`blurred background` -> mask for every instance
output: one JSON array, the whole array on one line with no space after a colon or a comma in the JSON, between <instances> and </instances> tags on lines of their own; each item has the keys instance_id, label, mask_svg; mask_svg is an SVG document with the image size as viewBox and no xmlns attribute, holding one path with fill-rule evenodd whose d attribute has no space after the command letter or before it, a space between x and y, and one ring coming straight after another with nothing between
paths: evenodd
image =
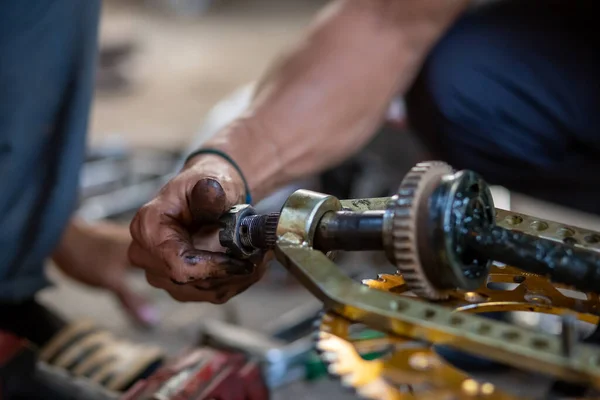
<instances>
[{"instance_id":1,"label":"blurred background","mask_svg":"<svg viewBox=\"0 0 600 400\"><path fill-rule=\"evenodd\" d=\"M90 127L88 161L81 176L82 196L79 214L90 221L108 219L127 224L136 209L146 202L177 169L188 151L197 147L242 110L251 95L253 83L277 55L298 37L316 11L327 2L320 0L105 0L101 30L101 44L96 95ZM138 330L130 323L109 295L72 283L51 269L56 286L43 292L42 299L70 318L90 317L119 335L161 345L172 355L197 343L207 321L222 320L264 333L273 327L278 317L288 312L298 312L298 318L315 312L320 304L291 279L280 266L274 265L261 283L223 306L175 303L167 294L148 286L142 275L133 271L130 278L138 292L152 300L160 311L161 321L155 330ZM258 206L262 210L276 210L290 191L297 187L316 189L342 197L377 197L391 194L407 170L416 162L426 158L406 130L402 118L402 102L391 104L392 123L383 126L374 141L353 159L319 176L299 182L268 199ZM501 207L536 215L589 228L596 226L597 221L586 216L546 204L541 207L530 199L498 189L495 194ZM276 390L274 398L355 398L336 383L321 379L310 382L301 379ZM355 277L375 277L378 272L394 271L379 255L361 254L341 257L342 265Z\"/></svg>"}]
</instances>

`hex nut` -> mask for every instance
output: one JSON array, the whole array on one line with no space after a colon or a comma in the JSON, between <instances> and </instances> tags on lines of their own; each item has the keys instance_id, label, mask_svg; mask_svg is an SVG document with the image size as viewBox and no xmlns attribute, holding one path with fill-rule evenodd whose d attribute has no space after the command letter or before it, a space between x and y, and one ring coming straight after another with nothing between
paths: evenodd
<instances>
[{"instance_id":1,"label":"hex nut","mask_svg":"<svg viewBox=\"0 0 600 400\"><path fill-rule=\"evenodd\" d=\"M256 214L256 212L252 206L246 204L242 205L237 205L233 207L225 214L220 218L219 222L221 226L221 230L219 232L219 240L221 245L227 249L227 253L237 258L245 259L251 257L256 252L247 250L240 241L239 232L241 223L243 218Z\"/></svg>"}]
</instances>

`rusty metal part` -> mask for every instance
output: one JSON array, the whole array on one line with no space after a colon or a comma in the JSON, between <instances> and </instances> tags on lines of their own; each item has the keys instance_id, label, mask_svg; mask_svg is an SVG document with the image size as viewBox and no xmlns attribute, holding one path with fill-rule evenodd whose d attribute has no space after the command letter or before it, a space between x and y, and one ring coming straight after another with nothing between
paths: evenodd
<instances>
[{"instance_id":1,"label":"rusty metal part","mask_svg":"<svg viewBox=\"0 0 600 400\"><path fill-rule=\"evenodd\" d=\"M388 206L390 198L376 198L372 199L362 199L342 200L336 210L319 216L315 239L315 247L325 251L333 251L337 250L354 251L377 250L383 247L384 213ZM272 213L264 215L258 215L250 205L239 205L234 207L221 218L222 229L220 233L220 241L222 245L238 256L246 257L250 253L261 250L269 250L274 247L277 239L277 225L280 217L280 213Z\"/></svg>"},{"instance_id":2,"label":"rusty metal part","mask_svg":"<svg viewBox=\"0 0 600 400\"><path fill-rule=\"evenodd\" d=\"M473 226L464 238L466 246L474 252L499 261L516 266L529 272L543 274L553 281L571 285L582 291L600 290L600 257L593 252L529 235L520 232L510 231L500 227L484 228L480 226Z\"/></svg>"},{"instance_id":3,"label":"rusty metal part","mask_svg":"<svg viewBox=\"0 0 600 400\"><path fill-rule=\"evenodd\" d=\"M381 338L357 340L352 340L353 323L348 320L333 313L328 313L322 318L317 344L322 357L328 364L329 373L339 376L344 385L354 388L359 396L368 399L379 400L448 399L465 400L469 399L494 400L516 400L520 398L503 392L492 383L478 381L448 364L426 344L394 336L385 336ZM380 351L384 356L373 360L365 360L361 355Z\"/></svg>"},{"instance_id":4,"label":"rusty metal part","mask_svg":"<svg viewBox=\"0 0 600 400\"><path fill-rule=\"evenodd\" d=\"M358 251L381 250L383 246L383 236L384 210L367 210L358 212L343 211L329 212L325 213L319 221L314 239L315 248L325 251ZM221 245L229 249L235 249L239 254L240 250L247 253L272 249L275 245L277 236L276 231L280 213L274 213L263 215L254 215L250 206L241 207L237 206L224 216L222 223L224 227L220 234ZM238 243L234 243L235 237L239 238ZM237 222L238 232L234 230Z\"/></svg>"},{"instance_id":5,"label":"rusty metal part","mask_svg":"<svg viewBox=\"0 0 600 400\"><path fill-rule=\"evenodd\" d=\"M561 339L546 333L538 333L504 323L482 318L470 313L455 314L447 307L412 298L370 289L355 282L344 275L336 265L321 252L313 248L313 240L321 217L328 211L338 211L341 205L336 198L306 191L302 191L291 196L283 208L278 227L278 242L275 250L277 257L313 294L324 302L326 308L352 321L368 324L372 328L395 335L436 345L446 345L469 354L485 354L487 358L522 369L544 373L568 381L579 382L600 388L600 348L578 342L572 349L572 356L566 357L561 350Z\"/></svg>"},{"instance_id":6,"label":"rusty metal part","mask_svg":"<svg viewBox=\"0 0 600 400\"><path fill-rule=\"evenodd\" d=\"M241 222L239 235L241 243L245 248L254 249L269 249L275 246L276 240L276 231L279 218L279 213L271 213L263 215L254 215L243 218Z\"/></svg>"},{"instance_id":7,"label":"rusty metal part","mask_svg":"<svg viewBox=\"0 0 600 400\"><path fill-rule=\"evenodd\" d=\"M322 356L329 364L329 371L340 377L343 383L356 389L357 393L365 398L381 400L402 399L511 399L526 398L507 392L493 382L479 380L455 368L438 355L429 344L396 335L385 334L377 339L357 339L356 324L330 311L323 317L319 329L317 348L322 352ZM541 276L531 274L525 275L513 267L493 266L487 282L477 290L472 292L454 291L442 303L457 312L478 313L500 311L528 311L559 315L563 315L567 310L569 320L573 319L595 324L599 323L598 310L599 302L597 294L585 294L585 300L566 295ZM380 275L378 279L363 281L370 288L393 293L399 296L410 295L410 288L400 275ZM568 356L576 344L572 330L562 335L561 351ZM518 283L516 287L504 290L487 288L490 283ZM374 352L380 351L381 357L369 360L362 359L361 354ZM512 334L506 333L506 339L510 340ZM452 313L456 319L461 314Z\"/></svg>"},{"instance_id":8,"label":"rusty metal part","mask_svg":"<svg viewBox=\"0 0 600 400\"><path fill-rule=\"evenodd\" d=\"M389 253L393 255L392 261L398 267L398 271L417 295L434 300L446 298L446 294L440 289L444 286L436 282L438 276L445 277L443 269L430 267L437 265L432 258L438 252L425 248L424 244L429 244L429 239L422 239L429 236L429 201L443 178L452 173L452 168L447 164L440 162L430 162L419 164L411 169L402 182L397 194L390 203L391 214L388 214L391 219L391 243L392 249Z\"/></svg>"},{"instance_id":9,"label":"rusty metal part","mask_svg":"<svg viewBox=\"0 0 600 400\"><path fill-rule=\"evenodd\" d=\"M496 225L511 230L513 230L551 241L561 243L565 243L576 248L580 248L598 253L600 253L600 233L594 231L552 221L544 220L531 216L501 209L496 209Z\"/></svg>"},{"instance_id":10,"label":"rusty metal part","mask_svg":"<svg viewBox=\"0 0 600 400\"><path fill-rule=\"evenodd\" d=\"M247 245L249 238L245 242L241 238L241 232L246 232L248 228L245 224L246 229L242 229L242 223L246 217L254 216L256 213L254 209L249 205L236 205L220 218L221 229L219 233L219 240L222 246L226 247L228 252L232 255L241 259L246 259L251 257L257 253L260 250Z\"/></svg>"},{"instance_id":11,"label":"rusty metal part","mask_svg":"<svg viewBox=\"0 0 600 400\"><path fill-rule=\"evenodd\" d=\"M571 236L573 231L569 229L562 230L563 240L559 243L532 235L508 229L495 223L493 201L488 185L480 176L470 171L453 172L449 165L439 162L420 163L405 176L396 196L386 201L381 199L371 202L366 199L347 201L346 208L356 206L358 210L328 211L314 218L314 248L325 252L339 250L353 251L384 250L417 295L434 300L447 298L447 291L459 288L466 290L477 288L485 278L493 260L509 263L530 272L546 275L556 282L572 285L581 290L600 288L600 256L586 249L572 246L578 241ZM258 217L250 206L237 206L224 217L224 229L221 233L221 244L230 249L232 254L245 258L261 250L270 249L275 242L276 214ZM590 242L600 241L598 235L590 234L583 238ZM545 224L531 225L530 230L545 230ZM384 210L364 210L370 207Z\"/></svg>"},{"instance_id":12,"label":"rusty metal part","mask_svg":"<svg viewBox=\"0 0 600 400\"><path fill-rule=\"evenodd\" d=\"M341 211L326 213L319 222L317 231L315 233L315 248L326 251L331 250L354 251L358 251L381 250L383 246L383 236L382 232L384 211L366 211L358 212Z\"/></svg>"}]
</instances>

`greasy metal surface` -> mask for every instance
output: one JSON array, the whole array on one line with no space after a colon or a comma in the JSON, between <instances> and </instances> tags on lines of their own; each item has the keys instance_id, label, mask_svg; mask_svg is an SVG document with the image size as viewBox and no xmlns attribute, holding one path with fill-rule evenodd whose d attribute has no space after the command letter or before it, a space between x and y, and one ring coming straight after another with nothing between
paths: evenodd
<instances>
[{"instance_id":1,"label":"greasy metal surface","mask_svg":"<svg viewBox=\"0 0 600 400\"><path fill-rule=\"evenodd\" d=\"M315 248L325 251L331 250L354 251L360 251L381 250L383 247L383 236L382 232L383 218L384 211L378 210L360 211L349 211L329 212L324 215L319 222L314 238Z\"/></svg>"},{"instance_id":2,"label":"greasy metal surface","mask_svg":"<svg viewBox=\"0 0 600 400\"><path fill-rule=\"evenodd\" d=\"M244 204L245 205L237 205L233 207L225 214L221 217L219 221L221 228L219 232L219 240L221 245L226 248L229 253L238 258L242 259L249 258L257 252L257 249L250 248L244 245L240 236L242 222L245 218L256 214L256 212L252 206Z\"/></svg>"},{"instance_id":3,"label":"greasy metal surface","mask_svg":"<svg viewBox=\"0 0 600 400\"><path fill-rule=\"evenodd\" d=\"M492 260L485 254L474 254L465 242L467 224L476 218L481 225L486 227L494 224L494 203L489 186L478 174L465 170L445 177L428 201L428 213L423 213L421 223L424 227L429 241L425 242L423 252L436 254L435 264L438 268L433 275L445 276L449 283L443 288L452 289L457 287L467 290L476 289L484 282L490 268Z\"/></svg>"},{"instance_id":4,"label":"greasy metal surface","mask_svg":"<svg viewBox=\"0 0 600 400\"><path fill-rule=\"evenodd\" d=\"M282 209L277 229L278 242L290 245L298 245L302 247L312 246L315 233L319 222L325 213L332 211L338 211L343 208L340 202L336 197L305 190L298 190L289 197Z\"/></svg>"},{"instance_id":5,"label":"greasy metal surface","mask_svg":"<svg viewBox=\"0 0 600 400\"><path fill-rule=\"evenodd\" d=\"M379 250L383 249L383 219L385 199L362 199L350 201L344 209L346 211L329 212L321 216L316 235L317 247L325 251L330 250L358 251ZM277 237L276 231L280 214L274 213L263 215L256 215L249 213L237 221L242 211L251 206L245 205L240 205L235 207L222 218L223 231L221 233L221 244L225 247L238 253L246 251L271 249L275 244ZM235 243L236 235L239 239ZM238 231L232 230L234 226ZM239 249L241 244L243 248Z\"/></svg>"},{"instance_id":6,"label":"greasy metal surface","mask_svg":"<svg viewBox=\"0 0 600 400\"><path fill-rule=\"evenodd\" d=\"M571 285L579 290L588 291L600 289L600 255L582 248L575 248L569 245L541 238L496 226L489 229L480 229L476 227L469 229L469 234L465 235L467 247L494 260L509 264L529 272L544 275L555 282Z\"/></svg>"},{"instance_id":7,"label":"greasy metal surface","mask_svg":"<svg viewBox=\"0 0 600 400\"><path fill-rule=\"evenodd\" d=\"M446 252L446 238L453 233L446 231L444 210L450 196L444 194L433 196L441 188L445 188L444 182L454 178L452 166L442 162L435 161L419 163L410 170L403 179L395 196L389 204L391 231L385 233L391 237L384 243L391 248L385 252L393 257L389 260L398 268L398 273L402 274L407 283L418 296L434 300L447 298L446 289L454 287L454 268L447 265L454 260ZM435 242L436 231L441 231L443 239L440 243Z\"/></svg>"},{"instance_id":8,"label":"greasy metal surface","mask_svg":"<svg viewBox=\"0 0 600 400\"><path fill-rule=\"evenodd\" d=\"M504 323L489 320L467 313L456 314L448 307L390 293L370 289L352 281L341 272L334 263L322 253L311 248L310 244L319 218L327 211L334 211L340 203L328 196L302 191L291 196L284 207L278 228L279 241L276 250L277 257L313 294L322 300L327 308L351 321L365 323L375 329L407 338L424 341L434 344L445 344L470 354L485 354L487 358L523 369L550 374L566 380L585 382L600 388L600 348L579 343L572 348L572 357L566 357L563 352L560 339L549 334L537 333ZM528 296L528 302L539 302L540 297Z\"/></svg>"},{"instance_id":9,"label":"greasy metal surface","mask_svg":"<svg viewBox=\"0 0 600 400\"><path fill-rule=\"evenodd\" d=\"M435 344L446 344L471 354L485 354L488 358L514 366L559 376L567 380L586 381L600 387L600 349L590 345L578 344L573 350L574 357L568 358L560 352L560 340L552 335L533 332L514 326L481 318L467 313L456 316L446 307L384 292L374 291L349 279L323 254L310 248L279 244L276 249L278 258L316 296L323 301L327 308L353 321L365 323L376 329Z\"/></svg>"},{"instance_id":10,"label":"greasy metal surface","mask_svg":"<svg viewBox=\"0 0 600 400\"><path fill-rule=\"evenodd\" d=\"M343 200L340 201L342 206L344 210L358 211L381 210L386 210L390 199L389 197L382 197L380 198L349 199Z\"/></svg>"},{"instance_id":11,"label":"greasy metal surface","mask_svg":"<svg viewBox=\"0 0 600 400\"><path fill-rule=\"evenodd\" d=\"M593 231L573 226L547 220L543 220L538 218L496 208L496 225L511 230L516 230L528 234L557 242L565 242L579 248L584 248L591 251L600 252L600 233Z\"/></svg>"},{"instance_id":12,"label":"greasy metal surface","mask_svg":"<svg viewBox=\"0 0 600 400\"><path fill-rule=\"evenodd\" d=\"M248 248L265 249L270 249L274 247L277 238L276 231L279 219L279 213L268 213L270 214L248 216L242 220L239 233L242 244Z\"/></svg>"}]
</instances>

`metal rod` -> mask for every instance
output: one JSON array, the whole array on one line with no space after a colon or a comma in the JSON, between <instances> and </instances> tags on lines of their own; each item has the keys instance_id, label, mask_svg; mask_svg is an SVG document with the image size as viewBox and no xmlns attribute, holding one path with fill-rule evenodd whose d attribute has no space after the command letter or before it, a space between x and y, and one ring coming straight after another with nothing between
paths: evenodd
<instances>
[{"instance_id":1,"label":"metal rod","mask_svg":"<svg viewBox=\"0 0 600 400\"><path fill-rule=\"evenodd\" d=\"M319 223L314 239L314 247L319 250L326 251L336 250L351 251L360 251L383 250L383 219L384 211L373 211L355 212L341 211L339 212L330 212L324 215Z\"/></svg>"},{"instance_id":2,"label":"metal rod","mask_svg":"<svg viewBox=\"0 0 600 400\"><path fill-rule=\"evenodd\" d=\"M314 247L322 251L331 251L335 250L356 251L383 250L383 219L384 211L369 211L357 212L341 211L339 212L330 212L324 215L319 223L314 239ZM268 215L255 215L244 218L241 223L240 240L246 247L259 249L271 249L276 243L276 228L279 214L270 214Z\"/></svg>"},{"instance_id":3,"label":"metal rod","mask_svg":"<svg viewBox=\"0 0 600 400\"><path fill-rule=\"evenodd\" d=\"M473 219L470 224L463 227L466 247L485 258L490 259L514 266L525 271L548 277L552 281L568 285L585 292L597 292L600 288L600 255L568 245L495 226L491 227L478 225L478 219ZM319 222L314 238L314 248L323 251L371 251L384 249L383 236L383 221L384 211L371 211L362 212L340 211L326 213ZM269 249L275 245L278 214L270 214L266 216L251 216L242 221L240 235L241 242L250 248Z\"/></svg>"},{"instance_id":4,"label":"metal rod","mask_svg":"<svg viewBox=\"0 0 600 400\"><path fill-rule=\"evenodd\" d=\"M594 253L568 245L529 235L521 232L508 230L497 226L486 230L474 228L469 231L466 236L466 245L474 251L491 259L514 266L525 271L548 277L552 281L573 286L577 289L585 292L596 291L600 290L600 256Z\"/></svg>"}]
</instances>

